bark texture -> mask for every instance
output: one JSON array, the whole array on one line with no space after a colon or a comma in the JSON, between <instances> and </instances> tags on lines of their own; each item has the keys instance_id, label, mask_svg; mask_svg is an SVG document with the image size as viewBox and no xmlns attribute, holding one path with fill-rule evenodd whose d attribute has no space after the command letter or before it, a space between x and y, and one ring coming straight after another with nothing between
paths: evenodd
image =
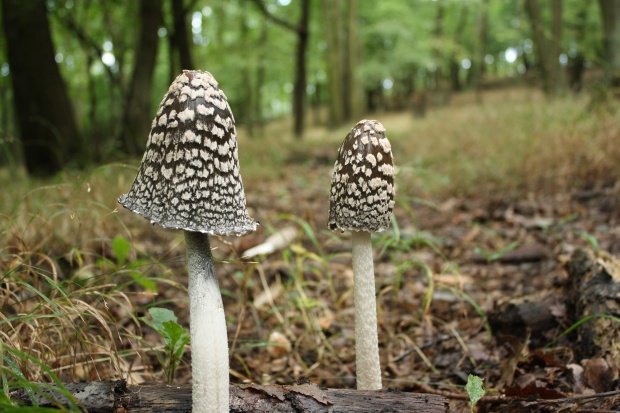
<instances>
[{"instance_id":1,"label":"bark texture","mask_svg":"<svg viewBox=\"0 0 620 413\"><path fill-rule=\"evenodd\" d=\"M305 384L289 386L271 385L233 385L230 389L230 412L239 413L320 413L390 412L445 413L449 411L448 400L440 395L407 393L396 391L359 391L347 389L325 389L312 384ZM138 413L157 412L162 413L187 412L191 410L191 386L187 385L179 386L148 384L129 386L123 381L105 381L65 385L74 394L90 413L110 413L115 412ZM12 399L27 403L31 402L25 391L20 390L11 394ZM45 398L37 396L37 400L41 406L51 406Z\"/></svg>"},{"instance_id":2,"label":"bark texture","mask_svg":"<svg viewBox=\"0 0 620 413\"><path fill-rule=\"evenodd\" d=\"M581 346L582 357L597 360L606 366L611 376L610 383L619 378L620 372L620 328L618 320L620 316L620 259L602 252L595 253L588 250L576 250L567 266L571 284L570 294L572 307L572 321L576 322L590 318L577 329ZM599 389L604 391L609 389Z\"/></svg>"}]
</instances>

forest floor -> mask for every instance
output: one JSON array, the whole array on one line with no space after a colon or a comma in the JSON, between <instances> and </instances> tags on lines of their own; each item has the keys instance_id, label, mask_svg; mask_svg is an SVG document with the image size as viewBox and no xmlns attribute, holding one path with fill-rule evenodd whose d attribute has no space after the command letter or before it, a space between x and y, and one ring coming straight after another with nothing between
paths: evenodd
<instances>
[{"instance_id":1,"label":"forest floor","mask_svg":"<svg viewBox=\"0 0 620 413\"><path fill-rule=\"evenodd\" d=\"M479 412L520 411L580 411L600 412L620 410L620 336L591 345L584 326L602 321L608 330L619 332L620 300L609 297L607 313L578 314L589 303L578 295L583 290L566 269L578 250L588 250L603 264L620 255L620 125L618 111L595 112L584 97L548 102L533 90L490 91L483 106L474 105L472 95L456 96L450 106L431 110L423 120L405 112L378 114L391 140L397 166L397 202L392 229L373 235L383 387L416 392L433 392L449 396L452 412L470 411L465 386L470 373L483 379L487 393L477 406ZM2 335L5 342L5 372L19 370L27 380L44 381L54 374L67 381L126 378L129 382L164 381L168 358L163 352L163 339L141 319L152 306L172 309L182 325L189 326L183 234L154 227L116 204L116 197L130 188L136 168L118 164L103 166L80 176L69 171L51 182L31 182L0 171L0 181L7 189L1 196L0 269L4 275L0 296ZM240 160L250 214L262 223L257 232L241 238L214 238L212 245L228 320L232 382L294 384L302 375L325 387L355 387L352 278L349 234L332 233L326 229L330 176L337 149L349 128L333 131L313 127L299 144L286 134L290 124L284 121L266 125L262 138L250 138L240 129ZM294 232L292 241L273 254L244 260L243 253L281 230ZM191 381L189 347L174 375L177 385Z\"/></svg>"}]
</instances>

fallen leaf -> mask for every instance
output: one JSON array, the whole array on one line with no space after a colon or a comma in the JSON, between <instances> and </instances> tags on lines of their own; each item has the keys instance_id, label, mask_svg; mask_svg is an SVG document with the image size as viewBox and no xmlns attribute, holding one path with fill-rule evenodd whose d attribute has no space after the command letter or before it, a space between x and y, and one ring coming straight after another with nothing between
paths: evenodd
<instances>
[{"instance_id":1,"label":"fallen leaf","mask_svg":"<svg viewBox=\"0 0 620 413\"><path fill-rule=\"evenodd\" d=\"M581 363L584 368L583 378L586 385L594 389L598 393L611 390L614 381L612 372L606 360L599 358L594 358L592 359L584 359Z\"/></svg>"},{"instance_id":2,"label":"fallen leaf","mask_svg":"<svg viewBox=\"0 0 620 413\"><path fill-rule=\"evenodd\" d=\"M289 354L291 350L291 343L289 339L283 334L274 330L269 337L269 345L267 346L267 350L269 354L272 359L277 359L285 356Z\"/></svg>"}]
</instances>

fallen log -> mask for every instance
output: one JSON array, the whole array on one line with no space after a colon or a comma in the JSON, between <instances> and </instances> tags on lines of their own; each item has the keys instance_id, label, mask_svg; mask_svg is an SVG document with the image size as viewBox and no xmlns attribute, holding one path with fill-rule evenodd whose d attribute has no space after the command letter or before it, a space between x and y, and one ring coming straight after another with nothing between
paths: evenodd
<instances>
[{"instance_id":1,"label":"fallen log","mask_svg":"<svg viewBox=\"0 0 620 413\"><path fill-rule=\"evenodd\" d=\"M620 259L603 252L595 252L581 249L575 251L566 266L570 278L569 301L569 310L573 323L583 322L577 330L581 357L591 360L590 364L598 371L597 376L608 375L607 384L592 385L598 391L610 390L613 383L619 379L620 365ZM586 364L586 373L588 373L588 364Z\"/></svg>"},{"instance_id":2,"label":"fallen log","mask_svg":"<svg viewBox=\"0 0 620 413\"><path fill-rule=\"evenodd\" d=\"M393 390L369 391L360 391L348 389L328 389L307 383L298 385L232 385L230 391L230 411L236 413L325 413L390 412L445 413L449 411L448 399L439 395L410 393ZM146 384L127 386L125 380L82 383L72 383L64 386L80 402L89 413L143 413L150 412L167 413L191 411L191 385L180 385ZM31 397L35 397L39 406L46 407L55 406L49 400L50 396L62 404L67 404L67 398L56 391L50 391L45 395L29 396L25 390L17 390L11 394L11 398L27 404L31 404Z\"/></svg>"}]
</instances>

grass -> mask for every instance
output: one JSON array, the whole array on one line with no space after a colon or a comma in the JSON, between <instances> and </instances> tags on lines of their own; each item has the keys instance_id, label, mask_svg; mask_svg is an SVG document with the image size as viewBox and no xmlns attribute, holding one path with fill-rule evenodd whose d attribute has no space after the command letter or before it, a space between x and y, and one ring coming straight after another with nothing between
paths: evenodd
<instances>
[{"instance_id":1,"label":"grass","mask_svg":"<svg viewBox=\"0 0 620 413\"><path fill-rule=\"evenodd\" d=\"M588 186L600 181L608 183L620 175L620 147L617 143L620 132L620 112L597 112L590 109L590 99L586 94L549 100L535 89L515 89L486 92L482 105L476 104L473 93L456 96L450 106L431 110L425 118L415 118L408 113L369 114L382 122L392 143L395 160L400 172L397 182L403 193L436 196L460 195L515 191L555 191ZM286 169L297 166L314 167L318 164L332 166L337 148L352 125L345 126L333 131L309 127L306 141L296 142L285 128L289 124L283 121L267 126L263 137L250 139L240 130L240 144L244 179L249 183L287 176Z\"/></svg>"},{"instance_id":2,"label":"grass","mask_svg":"<svg viewBox=\"0 0 620 413\"><path fill-rule=\"evenodd\" d=\"M147 221L120 208L115 199L130 188L138 163L102 165L88 172L67 171L48 181L31 180L18 173L0 170L0 333L4 345L1 381L5 392L28 382L74 381L125 378L134 383L174 378L163 367L164 340L140 320L152 306L172 309L184 326L188 319L182 234L150 226ZM247 238L215 241L217 265L235 345L230 364L237 381L284 382L302 374L320 376L324 385L350 386L352 374L346 361L352 359L352 283L342 236L324 230L331 170L338 147L352 124L332 131L317 127L309 128L306 140L299 142L290 136L288 120L266 125L263 137L249 138L241 127L239 132L240 160L249 205L263 226L252 242L260 242L266 229L292 224L299 225L300 238L281 253L253 264L235 259ZM426 118L417 119L406 113L371 114L386 126L397 164L397 216L407 216L415 223L416 204L431 205L455 195L513 194L534 191L560 191L616 182L620 176L619 113L587 113L588 97L569 97L548 102L534 90L488 91L482 106L474 104L474 95L456 96L451 106L431 110ZM395 223L394 230L381 238L390 242L381 251L391 265L392 278L378 284L380 299L397 298L412 292L401 287L403 272L427 271L427 293L434 282L433 271L410 256L422 247L446 260L437 241L423 232L411 232ZM431 293L424 296L424 313L399 321L398 328L385 334L410 346L412 339L404 334L415 323L430 323ZM273 331L282 333L292 344L288 360L269 359L265 352ZM184 356L174 377L179 382L189 381L189 356ZM454 296L473 305L483 319L484 312L464 291ZM252 301L269 289L271 295L264 306L254 306ZM387 324L390 316L380 302L380 319Z\"/></svg>"}]
</instances>

